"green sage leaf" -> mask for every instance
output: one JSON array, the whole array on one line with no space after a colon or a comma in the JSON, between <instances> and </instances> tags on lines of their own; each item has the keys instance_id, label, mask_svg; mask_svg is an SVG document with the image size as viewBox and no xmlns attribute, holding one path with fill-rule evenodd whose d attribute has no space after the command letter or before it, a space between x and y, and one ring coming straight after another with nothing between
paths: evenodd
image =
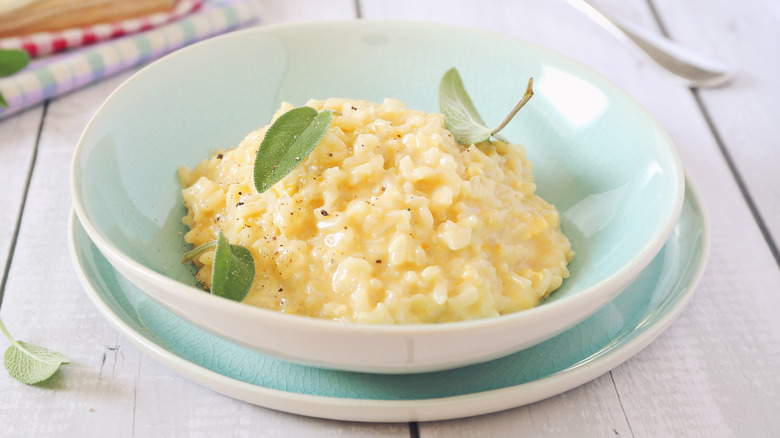
<instances>
[{"instance_id":1,"label":"green sage leaf","mask_svg":"<svg viewBox=\"0 0 780 438\"><path fill-rule=\"evenodd\" d=\"M254 260L250 251L243 246L230 244L228 240L220 231L218 235L212 268L211 290L212 294L240 302L245 298L252 285L255 274Z\"/></svg>"},{"instance_id":2,"label":"green sage leaf","mask_svg":"<svg viewBox=\"0 0 780 438\"><path fill-rule=\"evenodd\" d=\"M466 91L458 72L454 67L445 73L440 82L439 93L439 100L440 112L444 115L445 125L457 142L465 146L480 143L487 140L491 137L496 137L506 142L506 140L497 135L512 119L517 113L533 96L533 78L529 79L525 94L498 126L493 129L487 128Z\"/></svg>"},{"instance_id":3,"label":"green sage leaf","mask_svg":"<svg viewBox=\"0 0 780 438\"><path fill-rule=\"evenodd\" d=\"M26 343L19 341L18 345L12 345L7 349L4 357L5 365L10 375L20 382L30 385L32 385L45 381L54 375L58 370L62 364L68 363L67 358L61 354L36 345Z\"/></svg>"},{"instance_id":4,"label":"green sage leaf","mask_svg":"<svg viewBox=\"0 0 780 438\"><path fill-rule=\"evenodd\" d=\"M3 77L12 75L26 67L29 63L30 58L27 52L23 50L11 49L0 49L0 77Z\"/></svg>"},{"instance_id":5,"label":"green sage leaf","mask_svg":"<svg viewBox=\"0 0 780 438\"><path fill-rule=\"evenodd\" d=\"M262 193L289 173L303 161L310 154L323 138L329 127L332 119L332 112L327 110L318 113L315 109L306 106L293 109L281 115L268 129L257 152L254 165L254 183L257 190Z\"/></svg>"},{"instance_id":6,"label":"green sage leaf","mask_svg":"<svg viewBox=\"0 0 780 438\"><path fill-rule=\"evenodd\" d=\"M11 346L6 351L4 357L4 363L10 375L20 382L30 385L32 385L45 381L54 375L58 370L62 364L68 364L68 359L60 353L47 349L43 347L14 340L0 319L0 328L6 337L11 342Z\"/></svg>"},{"instance_id":7,"label":"green sage leaf","mask_svg":"<svg viewBox=\"0 0 780 438\"><path fill-rule=\"evenodd\" d=\"M445 73L440 82L439 91L439 102L440 112L444 115L445 125L458 143L466 146L479 143L488 140L492 134L491 130L487 127L476 109L463 84L457 69L451 68Z\"/></svg>"},{"instance_id":8,"label":"green sage leaf","mask_svg":"<svg viewBox=\"0 0 780 438\"><path fill-rule=\"evenodd\" d=\"M26 67L29 63L30 58L27 52L23 50L11 49L0 49L0 77L10 76ZM9 104L0 92L0 106L7 108Z\"/></svg>"}]
</instances>

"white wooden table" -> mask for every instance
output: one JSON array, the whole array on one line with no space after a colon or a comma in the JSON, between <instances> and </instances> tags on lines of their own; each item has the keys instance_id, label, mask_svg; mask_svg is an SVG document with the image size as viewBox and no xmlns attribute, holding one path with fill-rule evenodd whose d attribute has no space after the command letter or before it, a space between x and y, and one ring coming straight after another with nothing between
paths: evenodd
<instances>
[{"instance_id":1,"label":"white wooden table","mask_svg":"<svg viewBox=\"0 0 780 438\"><path fill-rule=\"evenodd\" d=\"M108 324L86 297L68 258L66 226L71 203L68 185L70 158L80 133L100 102L132 72L128 72L0 121L0 173L4 187L0 192L0 297L0 315L16 338L56 348L72 360L50 384L28 387L0 372L0 436L165 436L349 436L448 437L503 436L780 437L780 171L780 5L774 0L599 0L607 10L721 59L737 69L737 78L725 88L696 90L679 86L632 49L612 37L563 0L303 0L286 2L263 0L262 24L319 19L380 18L437 21L481 28L528 40L568 55L605 75L643 104L670 133L688 171L701 190L711 217L712 243L708 266L695 296L671 328L633 358L590 383L544 401L493 414L459 420L426 423L368 424L322 420L283 413L237 401L187 381L137 350Z\"/></svg>"}]
</instances>

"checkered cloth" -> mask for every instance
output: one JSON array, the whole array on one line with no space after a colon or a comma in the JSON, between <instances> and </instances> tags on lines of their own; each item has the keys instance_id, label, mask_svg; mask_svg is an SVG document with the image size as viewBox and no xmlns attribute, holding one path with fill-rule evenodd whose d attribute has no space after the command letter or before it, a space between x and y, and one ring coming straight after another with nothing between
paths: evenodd
<instances>
[{"instance_id":1,"label":"checkered cloth","mask_svg":"<svg viewBox=\"0 0 780 438\"><path fill-rule=\"evenodd\" d=\"M54 55L36 59L22 71L12 76L0 79L0 91L9 105L8 109L0 107L0 119L54 97L59 96L132 67L154 59L197 41L226 32L256 20L258 15L257 8L252 0L216 0L204 2L198 10L179 19L146 31L111 39Z\"/></svg>"}]
</instances>

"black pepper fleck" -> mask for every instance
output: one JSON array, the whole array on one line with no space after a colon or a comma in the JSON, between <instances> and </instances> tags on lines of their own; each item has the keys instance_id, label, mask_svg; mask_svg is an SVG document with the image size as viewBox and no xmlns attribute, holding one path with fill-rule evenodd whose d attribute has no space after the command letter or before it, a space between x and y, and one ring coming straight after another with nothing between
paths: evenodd
<instances>
[{"instance_id":1,"label":"black pepper fleck","mask_svg":"<svg viewBox=\"0 0 780 438\"><path fill-rule=\"evenodd\" d=\"M323 210L320 211L320 212L322 216L327 216L330 214L327 211Z\"/></svg>"},{"instance_id":2,"label":"black pepper fleck","mask_svg":"<svg viewBox=\"0 0 780 438\"><path fill-rule=\"evenodd\" d=\"M223 157L223 153L222 155L221 153L217 155L218 160L219 159L222 159Z\"/></svg>"}]
</instances>

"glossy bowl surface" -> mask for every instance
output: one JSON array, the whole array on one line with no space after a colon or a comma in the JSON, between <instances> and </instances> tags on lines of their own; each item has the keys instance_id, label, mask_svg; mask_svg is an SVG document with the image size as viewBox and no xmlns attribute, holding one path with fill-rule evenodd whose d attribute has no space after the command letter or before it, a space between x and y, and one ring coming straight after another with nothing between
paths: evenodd
<instances>
[{"instance_id":1,"label":"glossy bowl surface","mask_svg":"<svg viewBox=\"0 0 780 438\"><path fill-rule=\"evenodd\" d=\"M544 341L585 319L615 297L651 261L667 239L683 206L684 176L677 154L667 134L637 102L598 74L568 58L526 42L476 30L431 23L348 21L307 23L253 28L195 44L157 61L131 77L106 100L85 129L73 159L71 184L74 208L87 233L111 264L145 293L187 321L221 337L262 352L309 365L366 372L403 373L438 370L494 359ZM301 105L311 98L344 97L381 102L386 97L401 99L410 108L436 113L438 82L445 70L457 66L470 94L488 124L499 121L524 92L528 76L534 76L535 97L501 134L526 146L540 194L560 210L564 229L577 253L562 287L536 308L498 318L445 324L395 326L346 324L276 313L215 297L197 288L192 269L180 261L187 249L181 217L185 214L176 169L182 164L192 167L217 149L235 146L246 134L266 124L282 100Z\"/></svg>"}]
</instances>

